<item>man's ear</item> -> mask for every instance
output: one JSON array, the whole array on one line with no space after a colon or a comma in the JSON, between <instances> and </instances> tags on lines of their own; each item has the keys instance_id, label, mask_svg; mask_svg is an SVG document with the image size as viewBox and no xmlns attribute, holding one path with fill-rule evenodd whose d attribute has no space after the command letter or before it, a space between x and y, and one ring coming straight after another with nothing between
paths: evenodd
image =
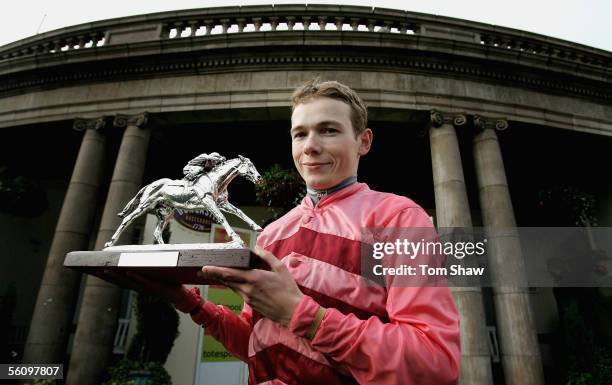
<instances>
[{"instance_id":1,"label":"man's ear","mask_svg":"<svg viewBox=\"0 0 612 385\"><path fill-rule=\"evenodd\" d=\"M371 147L373 139L373 133L371 129L367 128L359 135L358 139L360 142L358 153L361 157L362 156L366 155L369 151Z\"/></svg>"}]
</instances>

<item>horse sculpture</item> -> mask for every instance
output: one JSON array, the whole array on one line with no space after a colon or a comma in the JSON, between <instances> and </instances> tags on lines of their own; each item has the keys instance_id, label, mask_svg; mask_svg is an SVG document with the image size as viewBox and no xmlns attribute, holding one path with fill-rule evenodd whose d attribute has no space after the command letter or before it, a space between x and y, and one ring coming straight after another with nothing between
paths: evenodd
<instances>
[{"instance_id":1,"label":"horse sculpture","mask_svg":"<svg viewBox=\"0 0 612 385\"><path fill-rule=\"evenodd\" d=\"M142 188L118 215L124 219L105 247L113 246L127 226L144 213L153 211L159 220L153 235L159 244L164 244L162 237L163 231L172 217L175 209L182 209L190 211L199 210L206 210L211 214L215 221L221 224L235 245L241 247L246 246L240 237L231 227L221 211L236 215L257 232L263 229L239 209L229 203L228 198L227 186L238 175L244 176L248 180L254 183L258 183L261 177L252 162L247 158L240 155L236 158L228 160L216 153L202 154L190 161L183 170L185 177L181 180L173 180L166 178L157 180Z\"/></svg>"}]
</instances>

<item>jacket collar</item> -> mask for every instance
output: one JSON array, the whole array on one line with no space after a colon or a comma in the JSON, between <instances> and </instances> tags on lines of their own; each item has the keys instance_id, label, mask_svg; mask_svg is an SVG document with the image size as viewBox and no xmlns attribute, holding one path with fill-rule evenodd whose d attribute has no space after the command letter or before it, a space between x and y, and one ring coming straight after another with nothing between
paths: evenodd
<instances>
[{"instance_id":1,"label":"jacket collar","mask_svg":"<svg viewBox=\"0 0 612 385\"><path fill-rule=\"evenodd\" d=\"M339 183L335 186L328 189L318 190L313 189L307 186L307 194L311 199L315 205L324 197L335 192L347 187L357 182L357 176L356 175L349 177Z\"/></svg>"},{"instance_id":2,"label":"jacket collar","mask_svg":"<svg viewBox=\"0 0 612 385\"><path fill-rule=\"evenodd\" d=\"M369 189L368 185L366 183L362 183L356 182L346 187L331 193L321 198L321 199L316 206L316 208L322 208L334 202L341 200L354 194ZM314 209L315 205L311 199L307 194L303 199L301 203L301 207L309 209Z\"/></svg>"}]
</instances>

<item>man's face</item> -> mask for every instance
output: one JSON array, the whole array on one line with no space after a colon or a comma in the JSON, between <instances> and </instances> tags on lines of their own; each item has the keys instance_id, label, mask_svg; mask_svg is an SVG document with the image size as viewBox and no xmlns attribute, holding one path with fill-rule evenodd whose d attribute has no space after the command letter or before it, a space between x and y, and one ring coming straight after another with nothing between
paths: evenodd
<instances>
[{"instance_id":1,"label":"man's face","mask_svg":"<svg viewBox=\"0 0 612 385\"><path fill-rule=\"evenodd\" d=\"M298 171L309 187L316 189L326 189L334 186L350 176L357 175L359 157L366 154L369 150L372 139L372 131L368 128L356 138L354 132L351 121L351 109L347 104L337 100L325 97L318 97L296 106L292 115L292 126L291 131L293 160Z\"/></svg>"}]
</instances>

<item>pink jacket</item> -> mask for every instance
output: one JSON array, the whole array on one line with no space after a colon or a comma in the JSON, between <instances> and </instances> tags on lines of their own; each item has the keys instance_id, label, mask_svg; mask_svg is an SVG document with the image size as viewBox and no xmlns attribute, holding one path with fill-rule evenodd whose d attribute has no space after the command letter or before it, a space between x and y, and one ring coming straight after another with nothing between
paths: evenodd
<instances>
[{"instance_id":1,"label":"pink jacket","mask_svg":"<svg viewBox=\"0 0 612 385\"><path fill-rule=\"evenodd\" d=\"M246 304L239 317L224 307L207 302L191 319L206 327L206 332L224 344L229 351L249 364L251 384L364 384L441 385L454 384L458 381L460 362L459 317L449 289L445 287L405 287L365 285L360 282L362 229L366 227L434 227L422 208L407 198L371 190L364 183L357 183L323 198L316 207L307 196L298 207L268 226L258 239L258 245L270 251L286 264L305 296L294 313L288 328L260 316ZM320 305L328 309L311 342L304 337Z\"/></svg>"}]
</instances>

